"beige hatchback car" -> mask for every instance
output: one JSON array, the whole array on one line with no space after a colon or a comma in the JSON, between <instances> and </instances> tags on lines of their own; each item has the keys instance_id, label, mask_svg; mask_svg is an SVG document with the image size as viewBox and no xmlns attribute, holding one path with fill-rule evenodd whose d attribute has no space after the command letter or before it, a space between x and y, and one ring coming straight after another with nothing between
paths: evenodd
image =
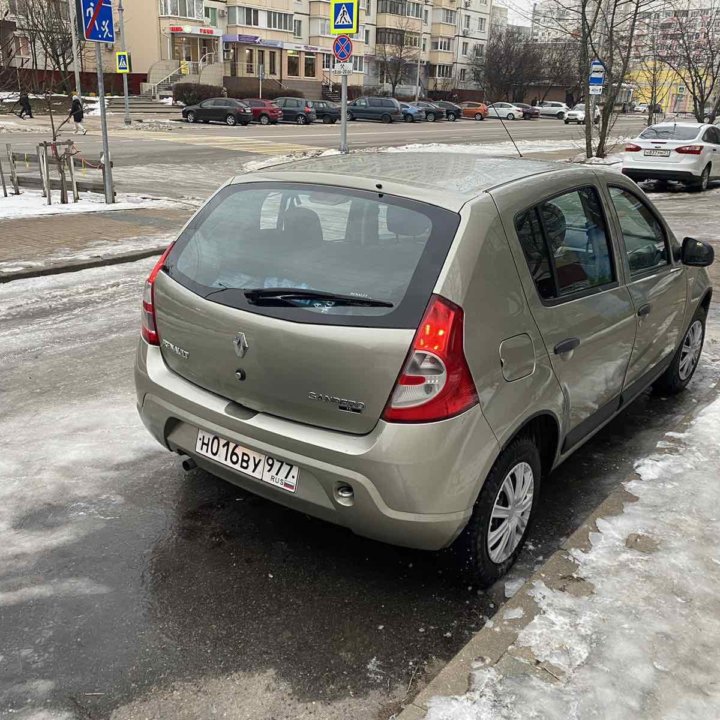
<instances>
[{"instance_id":1,"label":"beige hatchback car","mask_svg":"<svg viewBox=\"0 0 720 720\"><path fill-rule=\"evenodd\" d=\"M698 364L712 291L705 268L713 259L713 247L687 237L680 246L663 218L631 180L602 168L456 154L381 153L299 161L240 176L225 185L199 210L157 264L146 283L135 373L139 414L150 432L168 449L185 457L185 467L198 466L254 493L380 541L432 550L454 545L481 585L488 585L507 571L521 550L538 497L539 481L651 385L673 394L687 386Z\"/></svg>"}]
</instances>

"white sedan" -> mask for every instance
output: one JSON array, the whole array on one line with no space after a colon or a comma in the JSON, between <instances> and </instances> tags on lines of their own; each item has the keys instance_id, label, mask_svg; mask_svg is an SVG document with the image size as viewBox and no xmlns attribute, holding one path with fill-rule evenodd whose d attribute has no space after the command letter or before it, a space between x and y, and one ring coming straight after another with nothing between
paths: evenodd
<instances>
[{"instance_id":1,"label":"white sedan","mask_svg":"<svg viewBox=\"0 0 720 720\"><path fill-rule=\"evenodd\" d=\"M523 109L513 104L502 102L498 102L488 105L488 117L492 117L503 118L509 120L523 119Z\"/></svg>"},{"instance_id":2,"label":"white sedan","mask_svg":"<svg viewBox=\"0 0 720 720\"><path fill-rule=\"evenodd\" d=\"M622 172L636 181L649 180L673 180L682 182L700 190L707 189L709 181L714 178L720 178L720 128L709 124L691 123L675 123L665 122L648 127L636 138L626 145L623 157Z\"/></svg>"},{"instance_id":3,"label":"white sedan","mask_svg":"<svg viewBox=\"0 0 720 720\"><path fill-rule=\"evenodd\" d=\"M585 104L581 103L576 105L566 113L564 121L565 124L574 123L581 124L585 124L586 111ZM596 124L600 121L601 115L600 110L595 106L594 121Z\"/></svg>"}]
</instances>

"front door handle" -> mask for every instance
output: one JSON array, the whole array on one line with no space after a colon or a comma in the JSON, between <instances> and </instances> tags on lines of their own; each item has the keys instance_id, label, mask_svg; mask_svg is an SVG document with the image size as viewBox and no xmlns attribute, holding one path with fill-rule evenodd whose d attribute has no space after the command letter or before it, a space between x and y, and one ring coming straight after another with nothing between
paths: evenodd
<instances>
[{"instance_id":1,"label":"front door handle","mask_svg":"<svg viewBox=\"0 0 720 720\"><path fill-rule=\"evenodd\" d=\"M637 312L637 316L641 318L648 316L651 310L651 304L645 304L639 308Z\"/></svg>"},{"instance_id":2,"label":"front door handle","mask_svg":"<svg viewBox=\"0 0 720 720\"><path fill-rule=\"evenodd\" d=\"M554 348L554 353L558 355L568 353L577 348L580 344L580 339L576 337L571 337L573 338L568 338L558 343Z\"/></svg>"}]
</instances>

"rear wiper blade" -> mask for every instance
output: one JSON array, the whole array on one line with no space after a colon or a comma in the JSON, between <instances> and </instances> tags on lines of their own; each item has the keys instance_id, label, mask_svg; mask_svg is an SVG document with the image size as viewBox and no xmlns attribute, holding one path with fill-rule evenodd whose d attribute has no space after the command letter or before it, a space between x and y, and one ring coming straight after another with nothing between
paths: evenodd
<instances>
[{"instance_id":1,"label":"rear wiper blade","mask_svg":"<svg viewBox=\"0 0 720 720\"><path fill-rule=\"evenodd\" d=\"M393 303L374 299L301 288L253 288L244 290L245 297L253 304L278 304L301 307L305 304L298 305L295 303L309 300L328 301L334 305L341 306L385 307L390 308L394 307Z\"/></svg>"}]
</instances>

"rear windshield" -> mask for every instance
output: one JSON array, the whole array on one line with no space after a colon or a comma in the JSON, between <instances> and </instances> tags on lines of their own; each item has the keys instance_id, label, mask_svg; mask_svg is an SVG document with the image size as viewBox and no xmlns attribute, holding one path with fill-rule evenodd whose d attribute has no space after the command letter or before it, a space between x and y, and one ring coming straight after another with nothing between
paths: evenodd
<instances>
[{"instance_id":1,"label":"rear windshield","mask_svg":"<svg viewBox=\"0 0 720 720\"><path fill-rule=\"evenodd\" d=\"M324 324L406 328L417 328L459 223L459 215L439 207L386 194L307 184L255 183L226 186L189 223L169 255L165 268L170 276L192 291L212 301L256 313L301 322ZM293 294L282 293L282 298L268 296L275 289L293 289Z\"/></svg>"},{"instance_id":2,"label":"rear windshield","mask_svg":"<svg viewBox=\"0 0 720 720\"><path fill-rule=\"evenodd\" d=\"M700 128L694 127L672 125L665 125L663 126L652 126L646 129L640 134L640 138L649 140L658 139L667 139L683 141L691 140L697 137Z\"/></svg>"}]
</instances>

